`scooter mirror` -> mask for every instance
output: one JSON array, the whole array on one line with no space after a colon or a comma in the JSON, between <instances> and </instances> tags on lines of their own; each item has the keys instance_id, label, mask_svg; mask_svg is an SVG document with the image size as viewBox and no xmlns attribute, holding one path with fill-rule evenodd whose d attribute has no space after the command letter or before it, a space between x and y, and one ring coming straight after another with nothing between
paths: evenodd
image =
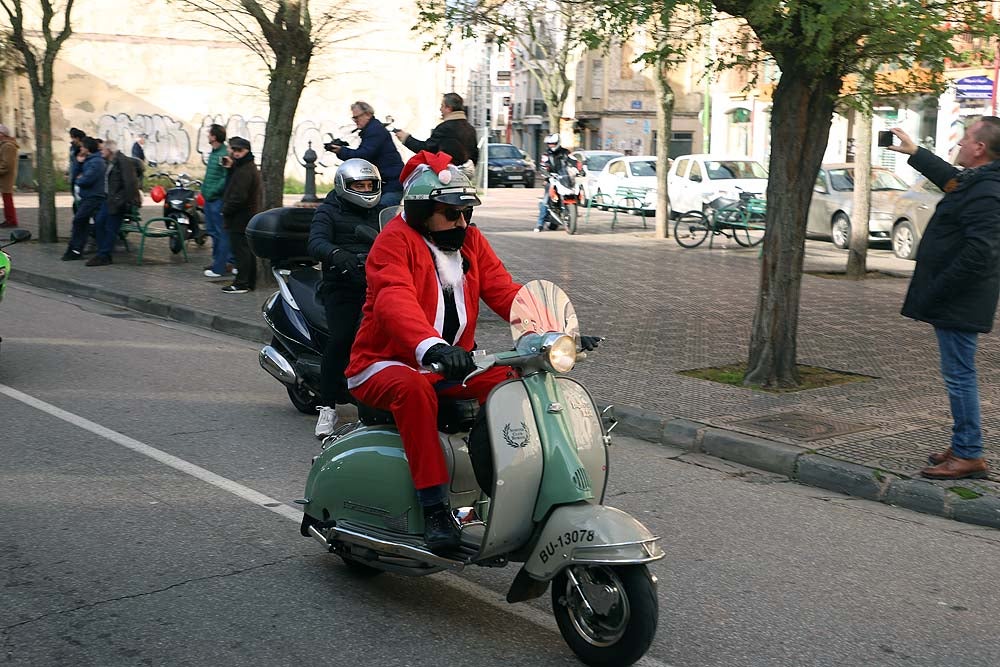
<instances>
[{"instance_id":1,"label":"scooter mirror","mask_svg":"<svg viewBox=\"0 0 1000 667\"><path fill-rule=\"evenodd\" d=\"M513 340L517 342L522 336L528 333L542 334L551 332L564 333L577 339L579 338L579 327L574 307L565 292L552 282L545 280L536 280L523 285L515 297L511 307L510 323Z\"/></svg>"}]
</instances>

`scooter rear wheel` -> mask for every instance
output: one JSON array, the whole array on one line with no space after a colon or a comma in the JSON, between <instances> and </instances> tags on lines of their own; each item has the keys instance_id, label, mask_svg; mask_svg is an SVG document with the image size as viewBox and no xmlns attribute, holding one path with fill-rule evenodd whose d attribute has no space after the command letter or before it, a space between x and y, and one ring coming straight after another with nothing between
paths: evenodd
<instances>
[{"instance_id":1,"label":"scooter rear wheel","mask_svg":"<svg viewBox=\"0 0 1000 667\"><path fill-rule=\"evenodd\" d=\"M578 565L569 567L580 586L573 585L565 569L554 578L551 594L555 619L564 639L573 651L585 664L597 667L625 666L634 664L646 653L655 635L658 619L658 604L655 581L645 565Z\"/></svg>"}]
</instances>

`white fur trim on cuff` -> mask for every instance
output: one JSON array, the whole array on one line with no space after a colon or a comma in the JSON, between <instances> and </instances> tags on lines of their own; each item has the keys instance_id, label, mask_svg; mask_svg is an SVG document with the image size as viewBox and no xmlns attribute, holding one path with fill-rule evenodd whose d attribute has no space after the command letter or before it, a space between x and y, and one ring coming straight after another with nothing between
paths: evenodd
<instances>
[{"instance_id":1,"label":"white fur trim on cuff","mask_svg":"<svg viewBox=\"0 0 1000 667\"><path fill-rule=\"evenodd\" d=\"M447 341L439 337L430 337L420 342L417 347L415 353L415 358L418 365L423 365L423 358L430 347L439 344L450 345Z\"/></svg>"}]
</instances>

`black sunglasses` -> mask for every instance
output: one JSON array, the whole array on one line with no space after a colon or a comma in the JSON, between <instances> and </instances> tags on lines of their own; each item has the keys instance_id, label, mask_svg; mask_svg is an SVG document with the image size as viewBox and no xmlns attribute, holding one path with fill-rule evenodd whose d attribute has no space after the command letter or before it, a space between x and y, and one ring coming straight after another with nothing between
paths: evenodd
<instances>
[{"instance_id":1,"label":"black sunglasses","mask_svg":"<svg viewBox=\"0 0 1000 667\"><path fill-rule=\"evenodd\" d=\"M453 208L450 207L443 209L442 213L447 221L452 222L457 222L461 217L465 216L466 218L470 215L472 210L471 207L461 208Z\"/></svg>"}]
</instances>

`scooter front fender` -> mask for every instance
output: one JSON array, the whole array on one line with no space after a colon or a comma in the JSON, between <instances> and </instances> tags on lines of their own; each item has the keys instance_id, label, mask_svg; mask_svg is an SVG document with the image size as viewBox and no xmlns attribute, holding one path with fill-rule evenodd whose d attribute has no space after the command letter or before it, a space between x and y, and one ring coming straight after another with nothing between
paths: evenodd
<instances>
[{"instance_id":1,"label":"scooter front fender","mask_svg":"<svg viewBox=\"0 0 1000 667\"><path fill-rule=\"evenodd\" d=\"M547 582L566 566L577 564L638 564L651 562L664 558L664 553L657 543L659 539L637 520L625 512L614 508L587 503L559 506L553 510L532 549L532 554L524 564L524 571L534 579Z\"/></svg>"}]
</instances>

